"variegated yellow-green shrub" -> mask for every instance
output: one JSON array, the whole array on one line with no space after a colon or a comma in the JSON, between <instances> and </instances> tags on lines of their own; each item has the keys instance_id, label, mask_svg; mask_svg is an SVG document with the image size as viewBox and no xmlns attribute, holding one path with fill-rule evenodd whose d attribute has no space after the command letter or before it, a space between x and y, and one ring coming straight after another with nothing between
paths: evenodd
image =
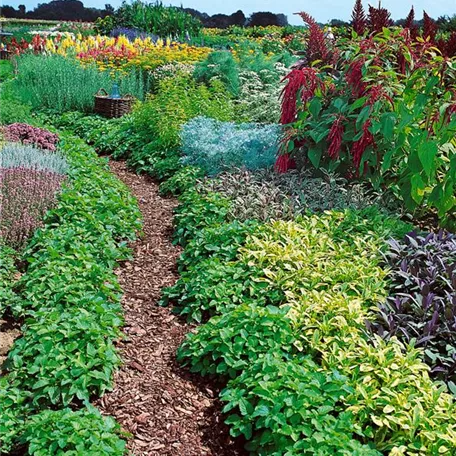
<instances>
[{"instance_id":1,"label":"variegated yellow-green shrub","mask_svg":"<svg viewBox=\"0 0 456 456\"><path fill-rule=\"evenodd\" d=\"M279 286L287 297L286 305L290 306L289 316L293 319L304 352L312 354L326 372L336 370L347 377L353 393L343 398L348 411L353 413L355 425L360 434L372 438L378 450L390 455L417 455L456 454L456 409L452 396L447 393L445 387L433 382L428 375L428 367L420 361L420 351L410 346L405 347L396 339L386 342L381 339L369 341L364 331L364 323L369 317L373 304L385 295L387 272L380 267L385 238L403 233L409 228L381 215L346 212L304 217L294 222L277 221L267 225L250 237L242 251L242 261L248 262L249 266L264 269L264 280L272 286Z\"/></svg>"}]
</instances>

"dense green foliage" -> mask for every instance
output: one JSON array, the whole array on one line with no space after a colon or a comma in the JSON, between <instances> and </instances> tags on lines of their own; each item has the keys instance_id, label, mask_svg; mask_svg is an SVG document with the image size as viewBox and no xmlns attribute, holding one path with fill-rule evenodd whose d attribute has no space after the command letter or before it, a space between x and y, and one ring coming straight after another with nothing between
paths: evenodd
<instances>
[{"instance_id":1,"label":"dense green foliage","mask_svg":"<svg viewBox=\"0 0 456 456\"><path fill-rule=\"evenodd\" d=\"M52 433L44 436L38 432L40 419L45 427L57 419L64 428L65 421L72 422L71 412L52 415L44 415L29 422L28 417L48 408L56 410L64 406L81 404L111 387L112 371L120 363L113 343L120 335L119 328L122 323L122 314L120 304L120 290L113 270L118 260L127 258L129 254L125 241L134 238L141 225L136 203L124 186L110 174L104 161L97 158L92 150L76 137L65 135L60 145L70 165L70 183L61 194L57 208L49 213L44 227L35 233L24 255L28 264L26 271L16 286L19 299L11 310L27 317L22 330L23 336L16 341L7 359L5 382L1 382L0 397L17 396L18 400L2 401L0 423L9 423L7 432L0 434L1 449L5 450L15 443L25 430L28 442L33 443L41 455L52 438ZM75 419L73 426L79 426L82 433L104 425L96 424L93 414L84 418L84 412L80 412L81 418ZM106 423L106 428L102 438L120 454L122 446L115 435L115 427ZM66 445L82 445L69 435Z\"/></svg>"},{"instance_id":2,"label":"dense green foliage","mask_svg":"<svg viewBox=\"0 0 456 456\"><path fill-rule=\"evenodd\" d=\"M317 170L322 167L345 176L369 180L376 188L390 189L409 210L420 214L434 210L442 222L451 227L454 223L456 170L456 156L454 140L456 121L453 114L455 103L452 83L456 66L454 59L445 60L432 46L432 42L412 41L405 31L385 29L373 37L360 39L356 37L339 43L333 65L311 68L295 69L289 74L287 87L283 99L282 122L289 125L284 152L294 152L299 156L303 155L308 166ZM320 52L329 53L323 42Z\"/></svg>"},{"instance_id":3,"label":"dense green foliage","mask_svg":"<svg viewBox=\"0 0 456 456\"><path fill-rule=\"evenodd\" d=\"M28 445L28 454L36 456L84 454L90 456L94 456L102 454L120 456L125 454L125 442L120 436L120 429L117 423L110 417L104 417L92 406L75 412L70 409L65 409L57 411L45 410L32 417L23 436L22 441Z\"/></svg>"},{"instance_id":4,"label":"dense green foliage","mask_svg":"<svg viewBox=\"0 0 456 456\"><path fill-rule=\"evenodd\" d=\"M117 9L114 15L97 21L97 27L100 32L107 34L116 26L129 27L139 30L152 33L164 38L169 36L185 38L185 34L197 35L202 26L199 20L195 18L181 8L173 6L165 6L159 1L152 3L147 3L140 0L135 0L131 3L123 2L121 6Z\"/></svg>"}]
</instances>

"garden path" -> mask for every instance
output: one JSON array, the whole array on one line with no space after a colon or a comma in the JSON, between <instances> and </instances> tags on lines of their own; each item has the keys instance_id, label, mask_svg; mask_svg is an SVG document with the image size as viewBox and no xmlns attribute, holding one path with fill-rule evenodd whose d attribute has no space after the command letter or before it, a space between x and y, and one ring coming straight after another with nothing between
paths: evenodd
<instances>
[{"instance_id":1,"label":"garden path","mask_svg":"<svg viewBox=\"0 0 456 456\"><path fill-rule=\"evenodd\" d=\"M130 451L137 456L173 455L186 456L233 456L245 454L231 438L220 414L221 406L216 399L217 393L213 387L179 367L175 360L176 349L192 327L170 312L170 308L162 308L157 305L162 288L173 284L177 278L176 261L181 249L171 244L172 211L177 204L176 200L159 197L157 184L146 176L139 176L129 171L123 162L111 162L111 170L129 186L133 194L137 197L144 219L144 237L132 245L134 259L123 264L116 272L124 293L123 301L126 339L118 344L124 363L115 376L115 388L95 404L105 413L114 416L125 430L132 434L128 444Z\"/></svg>"}]
</instances>

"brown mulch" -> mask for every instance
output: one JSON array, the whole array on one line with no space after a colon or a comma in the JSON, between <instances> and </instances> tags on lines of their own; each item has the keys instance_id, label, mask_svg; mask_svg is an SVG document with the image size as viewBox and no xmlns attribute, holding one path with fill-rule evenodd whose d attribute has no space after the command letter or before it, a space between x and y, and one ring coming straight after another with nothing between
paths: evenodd
<instances>
[{"instance_id":1,"label":"brown mulch","mask_svg":"<svg viewBox=\"0 0 456 456\"><path fill-rule=\"evenodd\" d=\"M13 345L14 341L19 337L21 333L14 323L0 319L0 374L2 370L2 365L6 359L9 351Z\"/></svg>"},{"instance_id":2,"label":"brown mulch","mask_svg":"<svg viewBox=\"0 0 456 456\"><path fill-rule=\"evenodd\" d=\"M218 392L210 384L180 368L175 359L176 350L185 336L193 328L171 313L171 309L158 307L161 289L174 283L177 279L176 260L181 250L171 244L172 212L177 204L175 200L159 197L157 184L146 176L139 176L129 171L123 162L111 162L111 170L127 184L138 199L144 220L144 237L132 245L134 256L133 260L122 265L117 274L124 292L123 303L126 323L124 329L127 339L117 344L123 359L123 365L116 374L114 391L106 394L96 405L105 413L113 416L131 436L127 445L133 455L228 456L245 455L242 444L231 439L220 412L221 405L216 398Z\"/></svg>"}]
</instances>

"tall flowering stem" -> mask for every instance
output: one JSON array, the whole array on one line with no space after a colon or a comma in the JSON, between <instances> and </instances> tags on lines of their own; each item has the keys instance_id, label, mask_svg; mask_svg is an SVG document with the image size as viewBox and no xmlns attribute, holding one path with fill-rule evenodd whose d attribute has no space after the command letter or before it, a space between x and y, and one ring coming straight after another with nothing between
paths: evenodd
<instances>
[{"instance_id":1,"label":"tall flowering stem","mask_svg":"<svg viewBox=\"0 0 456 456\"><path fill-rule=\"evenodd\" d=\"M346 74L346 80L351 88L353 97L358 98L362 97L366 94L367 88L367 84L363 80L362 68L365 62L364 58L361 58L351 63Z\"/></svg>"},{"instance_id":2,"label":"tall flowering stem","mask_svg":"<svg viewBox=\"0 0 456 456\"><path fill-rule=\"evenodd\" d=\"M288 75L283 78L282 82L287 80L287 83L283 90L281 95L282 101L282 110L280 122L285 125L291 123L296 120L298 92L300 92L301 99L304 104L314 96L317 89L323 89L324 85L322 80L319 78L316 70L312 68L304 68L302 69L293 69Z\"/></svg>"},{"instance_id":3,"label":"tall flowering stem","mask_svg":"<svg viewBox=\"0 0 456 456\"><path fill-rule=\"evenodd\" d=\"M309 36L307 44L306 56L309 64L315 61L320 60L323 64L327 64L331 63L331 53L327 45L325 34L313 17L305 12L295 13L300 16L309 27Z\"/></svg>"},{"instance_id":4,"label":"tall flowering stem","mask_svg":"<svg viewBox=\"0 0 456 456\"><path fill-rule=\"evenodd\" d=\"M339 114L336 118L330 130L328 137L328 141L329 145L328 150L328 156L333 160L338 159L341 148L344 131L344 121L346 121L345 117Z\"/></svg>"},{"instance_id":5,"label":"tall flowering stem","mask_svg":"<svg viewBox=\"0 0 456 456\"><path fill-rule=\"evenodd\" d=\"M367 148L375 145L374 135L371 133L369 129L371 126L371 120L367 120L362 128L363 132L361 138L357 141L353 143L351 154L352 154L354 166L358 173L362 158Z\"/></svg>"},{"instance_id":6,"label":"tall flowering stem","mask_svg":"<svg viewBox=\"0 0 456 456\"><path fill-rule=\"evenodd\" d=\"M428 41L432 43L435 43L436 35L437 35L438 27L437 25L428 14L424 10L423 15L423 38Z\"/></svg>"},{"instance_id":7,"label":"tall flowering stem","mask_svg":"<svg viewBox=\"0 0 456 456\"><path fill-rule=\"evenodd\" d=\"M296 120L297 110L297 105L298 95L304 104L314 96L317 89L322 89L324 85L315 69L311 68L304 68L302 69L293 69L282 81L288 81L281 94L282 100L282 109L280 122L284 125L290 124ZM294 167L294 162L287 153L278 156L275 167L277 171L282 173Z\"/></svg>"},{"instance_id":8,"label":"tall flowering stem","mask_svg":"<svg viewBox=\"0 0 456 456\"><path fill-rule=\"evenodd\" d=\"M403 27L409 30L410 38L413 40L415 40L418 34L418 27L415 21L415 13L413 5L406 19Z\"/></svg>"},{"instance_id":9,"label":"tall flowering stem","mask_svg":"<svg viewBox=\"0 0 456 456\"><path fill-rule=\"evenodd\" d=\"M387 28L393 26L393 21L392 21L390 12L385 8L381 7L380 1L378 8L372 7L374 6L369 5L369 11L368 20L369 28L372 33L378 33L382 32L383 28Z\"/></svg>"},{"instance_id":10,"label":"tall flowering stem","mask_svg":"<svg viewBox=\"0 0 456 456\"><path fill-rule=\"evenodd\" d=\"M356 0L352 14L352 27L355 32L359 35L363 35L367 28L367 20L365 12L362 4L362 0Z\"/></svg>"}]
</instances>

